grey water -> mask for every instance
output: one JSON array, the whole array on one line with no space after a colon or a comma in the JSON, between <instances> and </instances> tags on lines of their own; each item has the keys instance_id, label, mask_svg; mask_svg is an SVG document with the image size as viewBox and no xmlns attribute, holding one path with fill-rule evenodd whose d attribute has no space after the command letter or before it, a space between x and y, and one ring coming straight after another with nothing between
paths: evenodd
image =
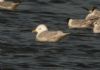
<instances>
[{"instance_id":1,"label":"grey water","mask_svg":"<svg viewBox=\"0 0 100 70\"><path fill-rule=\"evenodd\" d=\"M100 34L94 34L92 31L92 29L69 29L67 25L67 18L71 18L84 19L88 12L85 8L89 9L91 6L95 6L99 8L97 9L100 9L100 0L22 0L22 2L17 8L15 11L0 10L0 70L100 70ZM61 40L55 43L42 43L35 40L35 33L32 33L32 29L35 29L36 26L40 24L45 24L48 26L49 30L61 30L65 32L69 32L71 34L70 35L65 37Z\"/></svg>"}]
</instances>

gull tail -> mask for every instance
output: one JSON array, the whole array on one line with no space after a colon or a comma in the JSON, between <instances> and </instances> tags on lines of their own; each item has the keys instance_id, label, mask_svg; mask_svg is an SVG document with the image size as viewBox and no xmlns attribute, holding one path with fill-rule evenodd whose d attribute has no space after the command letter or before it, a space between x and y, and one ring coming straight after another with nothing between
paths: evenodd
<instances>
[{"instance_id":1,"label":"gull tail","mask_svg":"<svg viewBox=\"0 0 100 70\"><path fill-rule=\"evenodd\" d=\"M71 34L69 33L63 33L62 36L65 36Z\"/></svg>"}]
</instances>

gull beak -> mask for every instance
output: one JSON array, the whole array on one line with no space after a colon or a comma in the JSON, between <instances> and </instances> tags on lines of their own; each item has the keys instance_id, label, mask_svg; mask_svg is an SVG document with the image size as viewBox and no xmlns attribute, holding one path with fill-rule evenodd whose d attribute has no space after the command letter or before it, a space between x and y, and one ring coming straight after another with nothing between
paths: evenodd
<instances>
[{"instance_id":1,"label":"gull beak","mask_svg":"<svg viewBox=\"0 0 100 70\"><path fill-rule=\"evenodd\" d=\"M34 32L36 32L36 30L32 30L32 34Z\"/></svg>"}]
</instances>

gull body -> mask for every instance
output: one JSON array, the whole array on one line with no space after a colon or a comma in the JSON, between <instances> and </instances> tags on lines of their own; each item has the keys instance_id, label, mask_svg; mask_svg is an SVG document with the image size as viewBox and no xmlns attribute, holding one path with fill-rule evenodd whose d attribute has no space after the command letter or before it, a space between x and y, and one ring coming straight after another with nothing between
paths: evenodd
<instances>
[{"instance_id":1,"label":"gull body","mask_svg":"<svg viewBox=\"0 0 100 70\"><path fill-rule=\"evenodd\" d=\"M93 32L96 33L100 33L100 19L99 19L95 22L94 23Z\"/></svg>"},{"instance_id":2,"label":"gull body","mask_svg":"<svg viewBox=\"0 0 100 70\"><path fill-rule=\"evenodd\" d=\"M16 2L16 3L9 1L0 0L0 9L11 10L15 10L16 8L20 3L21 2Z\"/></svg>"},{"instance_id":3,"label":"gull body","mask_svg":"<svg viewBox=\"0 0 100 70\"><path fill-rule=\"evenodd\" d=\"M68 26L70 28L91 28L92 26L93 21L81 19L69 19Z\"/></svg>"},{"instance_id":4,"label":"gull body","mask_svg":"<svg viewBox=\"0 0 100 70\"><path fill-rule=\"evenodd\" d=\"M61 31L48 31L48 29L46 25L42 24L41 24L37 26L35 30L31 31L33 32L37 32L36 39L37 41L44 42L55 42L59 40L66 35L70 33L65 33Z\"/></svg>"},{"instance_id":5,"label":"gull body","mask_svg":"<svg viewBox=\"0 0 100 70\"><path fill-rule=\"evenodd\" d=\"M88 15L87 15L85 19L89 20L93 19L91 20L98 18L100 18L100 10L96 9L92 10L91 9Z\"/></svg>"}]
</instances>

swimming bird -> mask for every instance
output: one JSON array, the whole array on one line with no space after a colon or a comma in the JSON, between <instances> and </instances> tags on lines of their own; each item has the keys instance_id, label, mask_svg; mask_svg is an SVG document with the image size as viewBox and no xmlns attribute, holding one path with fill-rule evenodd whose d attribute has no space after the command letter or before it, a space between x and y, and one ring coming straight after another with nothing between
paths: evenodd
<instances>
[{"instance_id":1,"label":"swimming bird","mask_svg":"<svg viewBox=\"0 0 100 70\"><path fill-rule=\"evenodd\" d=\"M82 19L69 19L68 23L68 27L71 28L91 28L92 26L93 21Z\"/></svg>"},{"instance_id":2,"label":"swimming bird","mask_svg":"<svg viewBox=\"0 0 100 70\"><path fill-rule=\"evenodd\" d=\"M89 14L87 15L85 19L90 20L91 20L95 19L100 18L100 10L99 10L95 7L91 7L93 8L89 10Z\"/></svg>"},{"instance_id":3,"label":"swimming bird","mask_svg":"<svg viewBox=\"0 0 100 70\"><path fill-rule=\"evenodd\" d=\"M93 32L96 33L100 33L100 19L99 19L95 22L94 23Z\"/></svg>"},{"instance_id":4,"label":"swimming bird","mask_svg":"<svg viewBox=\"0 0 100 70\"><path fill-rule=\"evenodd\" d=\"M55 42L59 40L66 35L70 33L65 33L61 31L48 31L48 29L46 25L42 24L41 24L37 26L35 30L32 30L32 32L37 32L36 39L37 41L44 42Z\"/></svg>"},{"instance_id":5,"label":"swimming bird","mask_svg":"<svg viewBox=\"0 0 100 70\"><path fill-rule=\"evenodd\" d=\"M18 0L16 3L14 2L2 0L0 0L0 9L11 10L15 10L18 5L19 5L21 1Z\"/></svg>"}]
</instances>

